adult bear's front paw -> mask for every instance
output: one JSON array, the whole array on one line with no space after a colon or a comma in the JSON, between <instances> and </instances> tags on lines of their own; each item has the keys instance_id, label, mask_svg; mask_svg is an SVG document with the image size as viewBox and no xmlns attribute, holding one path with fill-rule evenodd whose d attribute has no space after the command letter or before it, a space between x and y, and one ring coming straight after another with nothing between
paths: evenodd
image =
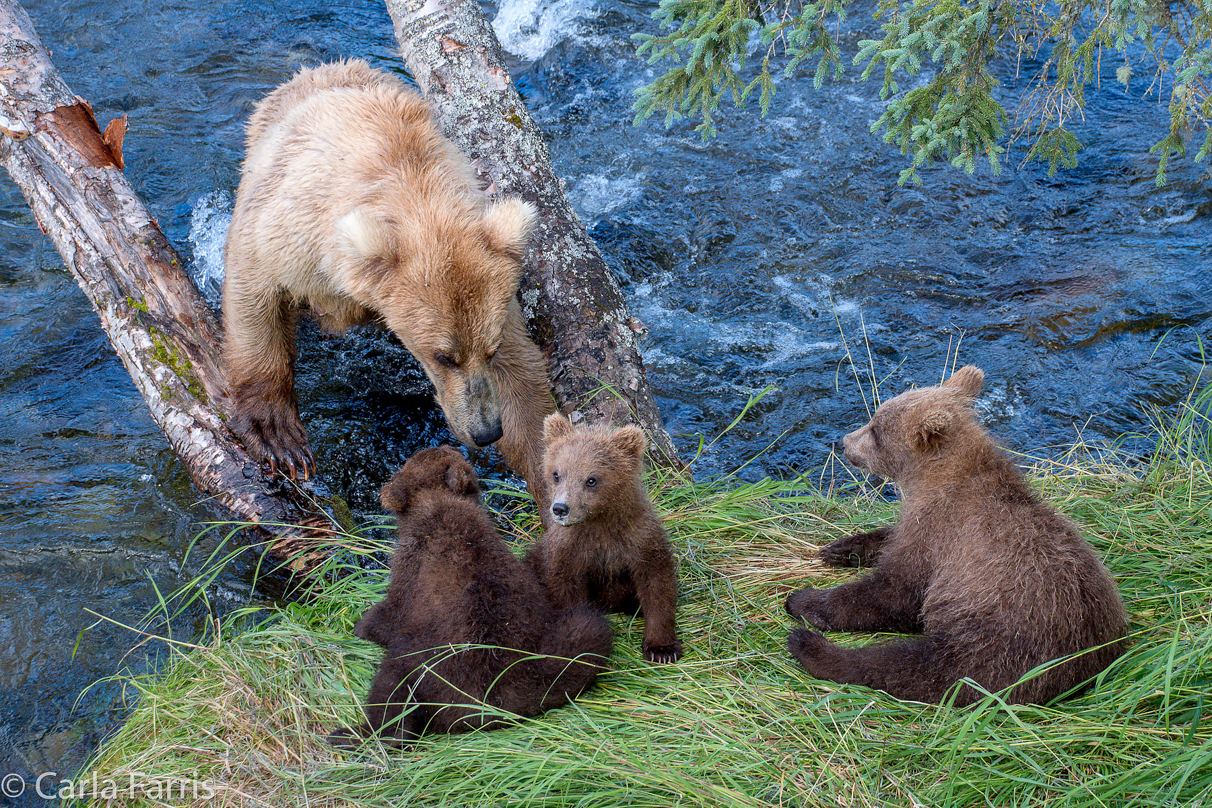
<instances>
[{"instance_id":1,"label":"adult bear's front paw","mask_svg":"<svg viewBox=\"0 0 1212 808\"><path fill-rule=\"evenodd\" d=\"M229 425L241 438L249 452L258 459L269 463L271 472L276 472L279 467L292 479L307 479L315 473L315 462L306 432L294 403L287 401L268 401L260 397L242 396L235 401Z\"/></svg>"}]
</instances>

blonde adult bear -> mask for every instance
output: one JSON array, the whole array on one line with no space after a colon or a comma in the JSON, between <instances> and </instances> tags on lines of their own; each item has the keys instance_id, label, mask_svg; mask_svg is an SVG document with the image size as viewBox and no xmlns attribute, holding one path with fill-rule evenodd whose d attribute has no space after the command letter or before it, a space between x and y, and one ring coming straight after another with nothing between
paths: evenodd
<instances>
[{"instance_id":1,"label":"blonde adult bear","mask_svg":"<svg viewBox=\"0 0 1212 808\"><path fill-rule=\"evenodd\" d=\"M224 293L225 356L231 400L228 421L254 455L294 477L314 473L315 461L298 411L294 385L295 333L299 314L308 309L326 329L337 333L359 323L377 323L393 332L422 364L453 434L467 445L484 446L496 442L508 463L536 490L542 464L543 419L553 408L544 358L527 334L517 299L522 255L537 215L534 206L515 198L490 201L480 189L468 160L439 133L427 104L396 78L355 60L303 70L258 103L248 127L246 160L225 248L226 278Z\"/></svg>"}]
</instances>

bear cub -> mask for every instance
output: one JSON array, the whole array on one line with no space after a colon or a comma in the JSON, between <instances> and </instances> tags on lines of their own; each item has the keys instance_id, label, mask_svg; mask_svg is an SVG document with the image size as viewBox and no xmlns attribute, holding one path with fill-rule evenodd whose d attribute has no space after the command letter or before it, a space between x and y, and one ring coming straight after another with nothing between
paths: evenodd
<instances>
[{"instance_id":1,"label":"bear cub","mask_svg":"<svg viewBox=\"0 0 1212 808\"><path fill-rule=\"evenodd\" d=\"M786 610L817 628L830 631L921 633L923 637L843 649L807 627L792 631L788 644L791 653L813 677L881 689L899 698L937 703L965 676L993 693L1015 684L1025 673L1053 659L1079 654L1015 686L1007 697L1016 703L1044 703L1084 683L1108 666L1126 647L1127 615L1115 582L1072 523L1036 497L1018 469L977 422L972 404L982 388L984 375L978 367L965 366L940 386L908 391L880 405L869 423L843 438L845 459L857 468L895 481L902 495L900 518L895 525L833 541L821 551L824 562L833 566L874 566L864 577L829 589L802 589L786 599ZM966 683L955 696L956 705L971 704L983 695Z\"/></svg>"},{"instance_id":2,"label":"bear cub","mask_svg":"<svg viewBox=\"0 0 1212 808\"><path fill-rule=\"evenodd\" d=\"M611 655L612 629L600 612L584 605L557 610L531 569L510 551L478 500L479 490L475 472L458 451L448 446L423 450L409 459L380 492L383 506L397 515L398 545L393 554L388 595L364 614L354 633L387 649L367 697L366 722L356 730L342 729L329 738L335 744L350 748L372 734L393 745L411 740L425 733L452 733L500 726L516 716L531 717L564 704L593 684Z\"/></svg>"},{"instance_id":3,"label":"bear cub","mask_svg":"<svg viewBox=\"0 0 1212 808\"><path fill-rule=\"evenodd\" d=\"M399 79L356 59L303 70L258 103L248 125L246 158L225 245L224 354L229 392L229 423L252 455L294 476L308 477L316 466L307 434L299 416L294 381L296 323L307 312L336 334L358 324L376 324L390 330L422 365L453 435L467 445L497 444L507 462L534 487L541 467L542 420L554 410L544 357L529 338L517 299L523 254L538 214L534 205L515 198L491 200L481 190L470 162L440 133L427 103Z\"/></svg>"},{"instance_id":4,"label":"bear cub","mask_svg":"<svg viewBox=\"0 0 1212 808\"><path fill-rule=\"evenodd\" d=\"M544 462L549 506L541 512L546 533L528 552L527 559L547 587L558 607L589 603L607 610L634 613L638 606L645 618L642 651L649 662L674 663L682 653L675 626L677 591L675 560L664 530L642 485L642 460L647 441L639 427L575 427L560 414L552 414L544 422L546 448Z\"/></svg>"}]
</instances>

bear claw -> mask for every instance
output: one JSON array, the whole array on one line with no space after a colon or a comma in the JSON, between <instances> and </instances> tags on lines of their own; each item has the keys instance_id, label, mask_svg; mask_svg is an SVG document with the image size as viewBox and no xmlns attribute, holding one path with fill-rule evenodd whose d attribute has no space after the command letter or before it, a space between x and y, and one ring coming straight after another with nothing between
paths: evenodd
<instances>
[{"instance_id":1,"label":"bear claw","mask_svg":"<svg viewBox=\"0 0 1212 808\"><path fill-rule=\"evenodd\" d=\"M889 537L892 531L891 527L883 527L872 531L856 534L835 540L820 549L819 554L823 563L833 567L866 567L873 566L877 560L881 547Z\"/></svg>"},{"instance_id":2,"label":"bear claw","mask_svg":"<svg viewBox=\"0 0 1212 808\"><path fill-rule=\"evenodd\" d=\"M644 656L648 661L659 664L671 664L675 662L680 658L681 650L680 643L676 642L672 644L662 645L646 645L643 649Z\"/></svg>"},{"instance_id":3,"label":"bear claw","mask_svg":"<svg viewBox=\"0 0 1212 808\"><path fill-rule=\"evenodd\" d=\"M230 422L231 427L241 438L250 454L268 464L270 473L275 474L281 469L283 474L294 480L301 479L305 481L315 474L316 466L305 429L297 413L278 407L273 407L263 403L259 405L248 402L236 408L237 412Z\"/></svg>"}]
</instances>

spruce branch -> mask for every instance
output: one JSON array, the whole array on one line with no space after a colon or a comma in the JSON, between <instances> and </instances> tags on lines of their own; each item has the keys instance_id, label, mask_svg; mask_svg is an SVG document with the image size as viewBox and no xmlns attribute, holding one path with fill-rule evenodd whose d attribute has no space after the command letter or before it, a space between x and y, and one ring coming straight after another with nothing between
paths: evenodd
<instances>
[{"instance_id":1,"label":"spruce branch","mask_svg":"<svg viewBox=\"0 0 1212 808\"><path fill-rule=\"evenodd\" d=\"M861 40L851 62L862 66L861 79L879 78L884 111L873 127L911 159L900 181L918 180L918 168L944 159L970 172L982 161L998 171L1007 146L1023 141L1026 160L1046 161L1050 171L1075 165L1081 144L1070 127L1085 114L1088 87L1099 83L1104 60L1112 57L1117 80L1130 89L1143 87L1137 76L1153 75L1143 94L1163 93L1168 88L1169 132L1150 150L1158 156L1158 183L1163 182L1170 158L1184 156L1199 143L1192 160L1205 160L1212 151L1212 1L1192 0L879 0L872 17L880 23L879 38ZM676 63L636 95L636 124L661 111L667 126L684 117L697 118L704 139L716 134L715 119L724 98L741 107L756 94L762 115L766 115L778 89L773 74L781 66L786 77L811 69L815 88L843 73L844 58L837 39L850 0L663 0L652 15L661 23L659 35L636 34L637 52L652 64L667 60ZM1025 62L1037 62L1021 102L1011 114L998 101L1000 81L990 66L997 54L1013 54L1016 74Z\"/></svg>"}]
</instances>

